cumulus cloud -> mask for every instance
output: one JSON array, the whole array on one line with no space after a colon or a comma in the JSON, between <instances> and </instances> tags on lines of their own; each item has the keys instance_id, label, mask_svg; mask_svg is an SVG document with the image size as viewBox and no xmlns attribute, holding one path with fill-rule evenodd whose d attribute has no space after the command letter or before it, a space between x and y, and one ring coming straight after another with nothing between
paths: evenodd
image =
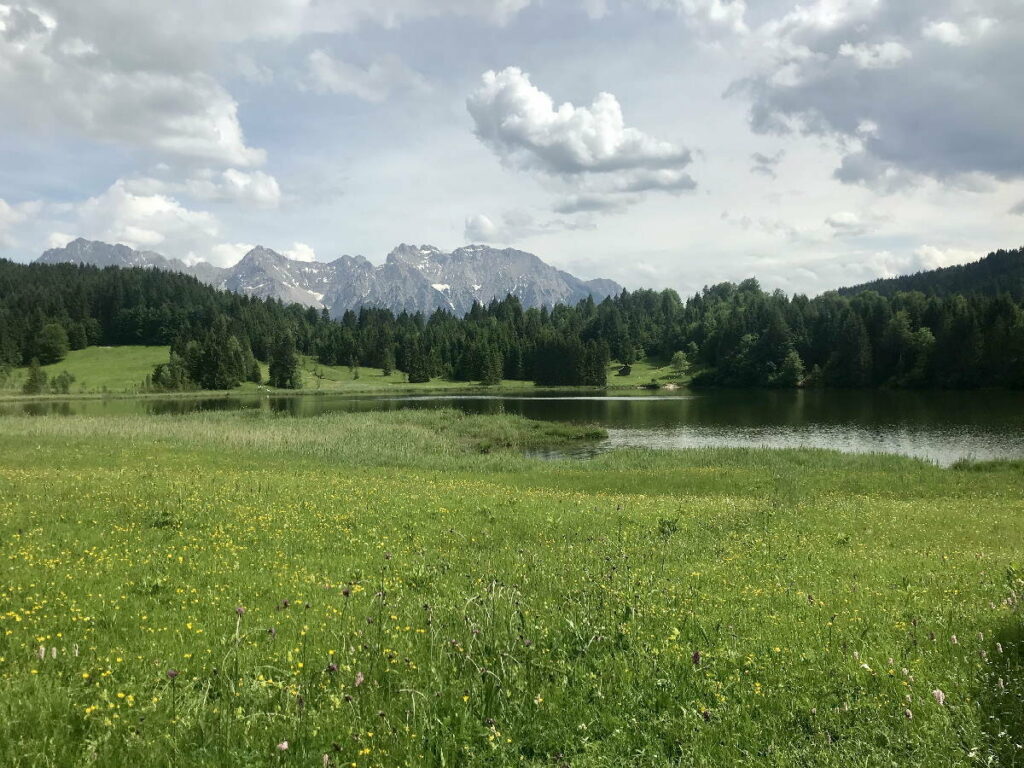
<instances>
[{"instance_id":1,"label":"cumulus cloud","mask_svg":"<svg viewBox=\"0 0 1024 768\"><path fill-rule=\"evenodd\" d=\"M483 214L475 214L466 219L464 231L465 239L469 242L484 242L482 243L494 242L499 237L499 227L491 218Z\"/></svg>"},{"instance_id":2,"label":"cumulus cloud","mask_svg":"<svg viewBox=\"0 0 1024 768\"><path fill-rule=\"evenodd\" d=\"M132 192L125 180L119 180L104 192L73 207L74 220L71 227L79 236L115 243L121 243L135 248L154 250L168 256L185 258L190 254L207 254L218 234L219 224L211 213L188 209L173 198L161 194L143 195Z\"/></svg>"},{"instance_id":3,"label":"cumulus cloud","mask_svg":"<svg viewBox=\"0 0 1024 768\"><path fill-rule=\"evenodd\" d=\"M702 28L708 30L725 30L738 34L746 34L748 29L745 19L747 8L744 0L640 0L647 6L656 9L667 9L674 10Z\"/></svg>"},{"instance_id":4,"label":"cumulus cloud","mask_svg":"<svg viewBox=\"0 0 1024 768\"><path fill-rule=\"evenodd\" d=\"M985 255L984 253L967 249L948 247L944 248L925 244L913 252L913 258L911 265L907 268L908 272L924 271L977 261Z\"/></svg>"},{"instance_id":5,"label":"cumulus cloud","mask_svg":"<svg viewBox=\"0 0 1024 768\"><path fill-rule=\"evenodd\" d=\"M978 40L996 23L994 19L983 17L975 17L967 20L962 26L950 20L928 21L922 29L922 37L956 47L970 44Z\"/></svg>"},{"instance_id":6,"label":"cumulus cloud","mask_svg":"<svg viewBox=\"0 0 1024 768\"><path fill-rule=\"evenodd\" d=\"M316 261L316 255L314 249L305 243L295 242L291 248L284 251L283 255L290 259L305 262L312 262Z\"/></svg>"},{"instance_id":7,"label":"cumulus cloud","mask_svg":"<svg viewBox=\"0 0 1024 768\"><path fill-rule=\"evenodd\" d=\"M695 188L696 183L685 170L692 160L691 152L682 146L654 138L635 128L626 126L619 101L611 93L600 93L588 107L565 103L556 107L552 98L533 84L527 74L514 66L498 72L490 71L484 74L482 84L467 100L467 108L474 121L476 136L508 166L562 179L577 193L591 196L629 194L651 191L678 192Z\"/></svg>"},{"instance_id":8,"label":"cumulus cloud","mask_svg":"<svg viewBox=\"0 0 1024 768\"><path fill-rule=\"evenodd\" d=\"M242 259L256 245L248 243L227 243L218 243L210 247L207 258L203 259L194 254L185 259L186 263L193 264L205 260L216 266L225 267L232 266Z\"/></svg>"},{"instance_id":9,"label":"cumulus cloud","mask_svg":"<svg viewBox=\"0 0 1024 768\"><path fill-rule=\"evenodd\" d=\"M16 243L11 231L15 226L21 224L37 213L42 205L38 201L34 201L13 205L0 198L0 247L8 247Z\"/></svg>"},{"instance_id":10,"label":"cumulus cloud","mask_svg":"<svg viewBox=\"0 0 1024 768\"><path fill-rule=\"evenodd\" d=\"M200 71L170 71L160 66L128 67L118 61L116 51L99 48L67 23L60 12L50 14L33 6L12 5L7 8L0 33L0 88L7 102L19 104L20 109L7 111L6 120L48 129L73 130L100 141L121 143L170 156L243 167L262 164L265 153L246 144L234 99L213 79Z\"/></svg>"},{"instance_id":11,"label":"cumulus cloud","mask_svg":"<svg viewBox=\"0 0 1024 768\"><path fill-rule=\"evenodd\" d=\"M835 176L843 182L865 184L890 190L921 177L953 179L966 174L981 174L1004 180L1024 177L1024 145L1019 128L1024 122L1024 49L1018 44L1024 34L1024 6L1014 0L978 0L969 4L953 0L902 0L897 3L872 0L807 0L784 16L757 29L757 37L769 53L767 65L729 89L731 94L745 94L751 101L751 122L756 133L802 132L834 139L845 157Z\"/></svg>"},{"instance_id":12,"label":"cumulus cloud","mask_svg":"<svg viewBox=\"0 0 1024 768\"><path fill-rule=\"evenodd\" d=\"M272 176L261 171L247 172L232 168L217 175L207 170L198 177L188 181L185 186L194 197L207 200L223 200L250 203L260 207L275 208L280 204L281 192L277 180Z\"/></svg>"},{"instance_id":13,"label":"cumulus cloud","mask_svg":"<svg viewBox=\"0 0 1024 768\"><path fill-rule=\"evenodd\" d=\"M766 283L784 286L787 290L810 291L812 294L886 278L890 278L978 260L985 254L967 249L923 245L913 250L903 251L882 250L870 251L855 251L810 258L762 259L753 267Z\"/></svg>"},{"instance_id":14,"label":"cumulus cloud","mask_svg":"<svg viewBox=\"0 0 1024 768\"><path fill-rule=\"evenodd\" d=\"M842 211L831 215L826 218L826 223L832 230L836 237L843 236L850 236L854 237L862 235L867 232L867 226L864 220L857 213L848 211Z\"/></svg>"},{"instance_id":15,"label":"cumulus cloud","mask_svg":"<svg viewBox=\"0 0 1024 768\"><path fill-rule=\"evenodd\" d=\"M354 0L323 2L319 0L246 0L243 12L238 3L221 0L92 0L33 0L31 5L44 11L83 39L96 44L101 52L116 59L124 68L151 67L156 62L176 70L203 69L217 60L225 44L272 41L289 42L305 34L349 33L367 25L394 27L419 20L447 16L461 16L499 25L507 23L535 0Z\"/></svg>"},{"instance_id":16,"label":"cumulus cloud","mask_svg":"<svg viewBox=\"0 0 1024 768\"><path fill-rule=\"evenodd\" d=\"M386 56L372 62L366 67L357 66L334 57L324 50L318 49L309 54L307 61L309 86L318 92L356 96L361 99L372 102L385 101L394 91L411 90L427 90L427 84L423 77L406 66L397 56Z\"/></svg>"},{"instance_id":17,"label":"cumulus cloud","mask_svg":"<svg viewBox=\"0 0 1024 768\"><path fill-rule=\"evenodd\" d=\"M156 171L163 176L136 176L121 181L127 191L139 195L168 195L175 196L186 195L197 200L227 202L249 205L264 208L276 208L281 202L281 192L277 180L272 176L261 171L247 172L232 168L220 172L207 168L198 170L183 181L166 178L172 169L157 166Z\"/></svg>"}]
</instances>

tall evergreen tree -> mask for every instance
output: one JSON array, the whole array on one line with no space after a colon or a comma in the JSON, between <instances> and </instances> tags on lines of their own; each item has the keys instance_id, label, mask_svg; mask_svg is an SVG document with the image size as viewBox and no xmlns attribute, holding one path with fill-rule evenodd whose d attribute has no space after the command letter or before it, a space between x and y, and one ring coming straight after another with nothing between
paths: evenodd
<instances>
[{"instance_id":1,"label":"tall evergreen tree","mask_svg":"<svg viewBox=\"0 0 1024 768\"><path fill-rule=\"evenodd\" d=\"M285 332L280 334L272 346L270 355L268 383L272 386L285 389L298 389L302 388L301 373L298 356L296 352L294 339L290 333Z\"/></svg>"}]
</instances>

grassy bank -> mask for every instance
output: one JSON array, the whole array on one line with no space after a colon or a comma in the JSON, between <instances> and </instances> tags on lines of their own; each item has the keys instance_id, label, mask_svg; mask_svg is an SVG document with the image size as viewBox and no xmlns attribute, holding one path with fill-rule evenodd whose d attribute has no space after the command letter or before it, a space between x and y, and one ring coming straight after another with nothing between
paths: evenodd
<instances>
[{"instance_id":1,"label":"grassy bank","mask_svg":"<svg viewBox=\"0 0 1024 768\"><path fill-rule=\"evenodd\" d=\"M94 347L70 352L62 362L42 367L49 379L66 371L75 377L67 397L101 397L138 396L142 390L142 384L156 365L168 361L169 347L122 346L118 347ZM507 380L495 386L483 387L477 383L436 379L424 384L409 384L404 373L395 371L386 376L381 369L360 366L353 370L345 366L325 366L308 357L303 357L301 364L303 387L298 394L380 394L403 392L481 390L491 392L522 392L537 388L532 382ZM610 389L638 391L655 380L662 386L683 382L669 366L642 360L634 365L629 376L618 376L619 365L609 366L608 385ZM27 367L15 368L9 377L0 383L0 399L20 399L22 386L27 376ZM296 393L294 390L279 390L263 385L245 383L230 392L243 395L259 391ZM196 393L158 393L162 396L195 396ZM268 377L267 364L261 364L264 382ZM47 399L53 395L33 396Z\"/></svg>"},{"instance_id":2,"label":"grassy bank","mask_svg":"<svg viewBox=\"0 0 1024 768\"><path fill-rule=\"evenodd\" d=\"M588 438L586 431L533 424L522 419L426 411L333 415L300 420L261 414L199 414L183 417L7 417L0 430L0 765L333 766L1020 765L1024 717L1019 569L1024 548L1024 473L1019 462L943 469L908 459L808 451L613 452L585 462L543 462L523 457L521 449Z\"/></svg>"}]
</instances>

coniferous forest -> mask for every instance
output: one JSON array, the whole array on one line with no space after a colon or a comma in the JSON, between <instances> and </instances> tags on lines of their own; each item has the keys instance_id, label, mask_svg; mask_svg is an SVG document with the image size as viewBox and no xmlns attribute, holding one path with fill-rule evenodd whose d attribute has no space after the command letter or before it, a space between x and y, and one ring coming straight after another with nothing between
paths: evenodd
<instances>
[{"instance_id":1,"label":"coniferous forest","mask_svg":"<svg viewBox=\"0 0 1024 768\"><path fill-rule=\"evenodd\" d=\"M752 387L923 388L1024 387L1024 298L1018 284L1024 250L998 252L973 265L906 278L924 290L900 291L887 283L853 293L831 292L815 298L764 292L756 280L715 285L683 300L675 291L629 290L596 304L591 298L575 305L526 310L514 296L473 308L464 318L440 310L429 316L366 307L332 320L325 311L218 291L186 275L156 270L0 262L0 366L57 363L69 350L98 345L170 345L170 359L154 371L151 384L158 389L229 389L246 380L260 381L259 360L269 364L270 384L291 389L299 385L297 354L309 355L325 365L360 365L405 372L412 384L436 377L493 384L505 379L530 380L542 385L605 386L610 361L627 366L643 358L685 360L696 386Z\"/></svg>"}]
</instances>

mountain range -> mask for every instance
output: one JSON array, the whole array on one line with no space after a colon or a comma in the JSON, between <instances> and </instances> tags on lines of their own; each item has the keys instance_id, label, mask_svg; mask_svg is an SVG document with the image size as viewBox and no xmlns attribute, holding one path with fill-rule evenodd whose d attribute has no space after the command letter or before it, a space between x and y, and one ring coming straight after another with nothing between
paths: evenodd
<instances>
[{"instance_id":1,"label":"mountain range","mask_svg":"<svg viewBox=\"0 0 1024 768\"><path fill-rule=\"evenodd\" d=\"M597 301L623 291L615 281L600 279L585 281L545 263L536 255L513 249L496 249L482 245L469 245L446 253L432 246L400 245L389 253L384 264L375 265L362 256L343 256L331 262L313 262L290 259L261 245L253 248L235 265L222 269L205 262L191 264L156 253L79 238L62 247L45 251L36 263L81 263L99 266L144 267L187 273L214 287L263 298L270 297L318 308L326 308L333 318L364 306L430 313L439 308L463 315L477 302L484 304L514 294L526 308L574 303L591 295Z\"/></svg>"}]
</instances>

